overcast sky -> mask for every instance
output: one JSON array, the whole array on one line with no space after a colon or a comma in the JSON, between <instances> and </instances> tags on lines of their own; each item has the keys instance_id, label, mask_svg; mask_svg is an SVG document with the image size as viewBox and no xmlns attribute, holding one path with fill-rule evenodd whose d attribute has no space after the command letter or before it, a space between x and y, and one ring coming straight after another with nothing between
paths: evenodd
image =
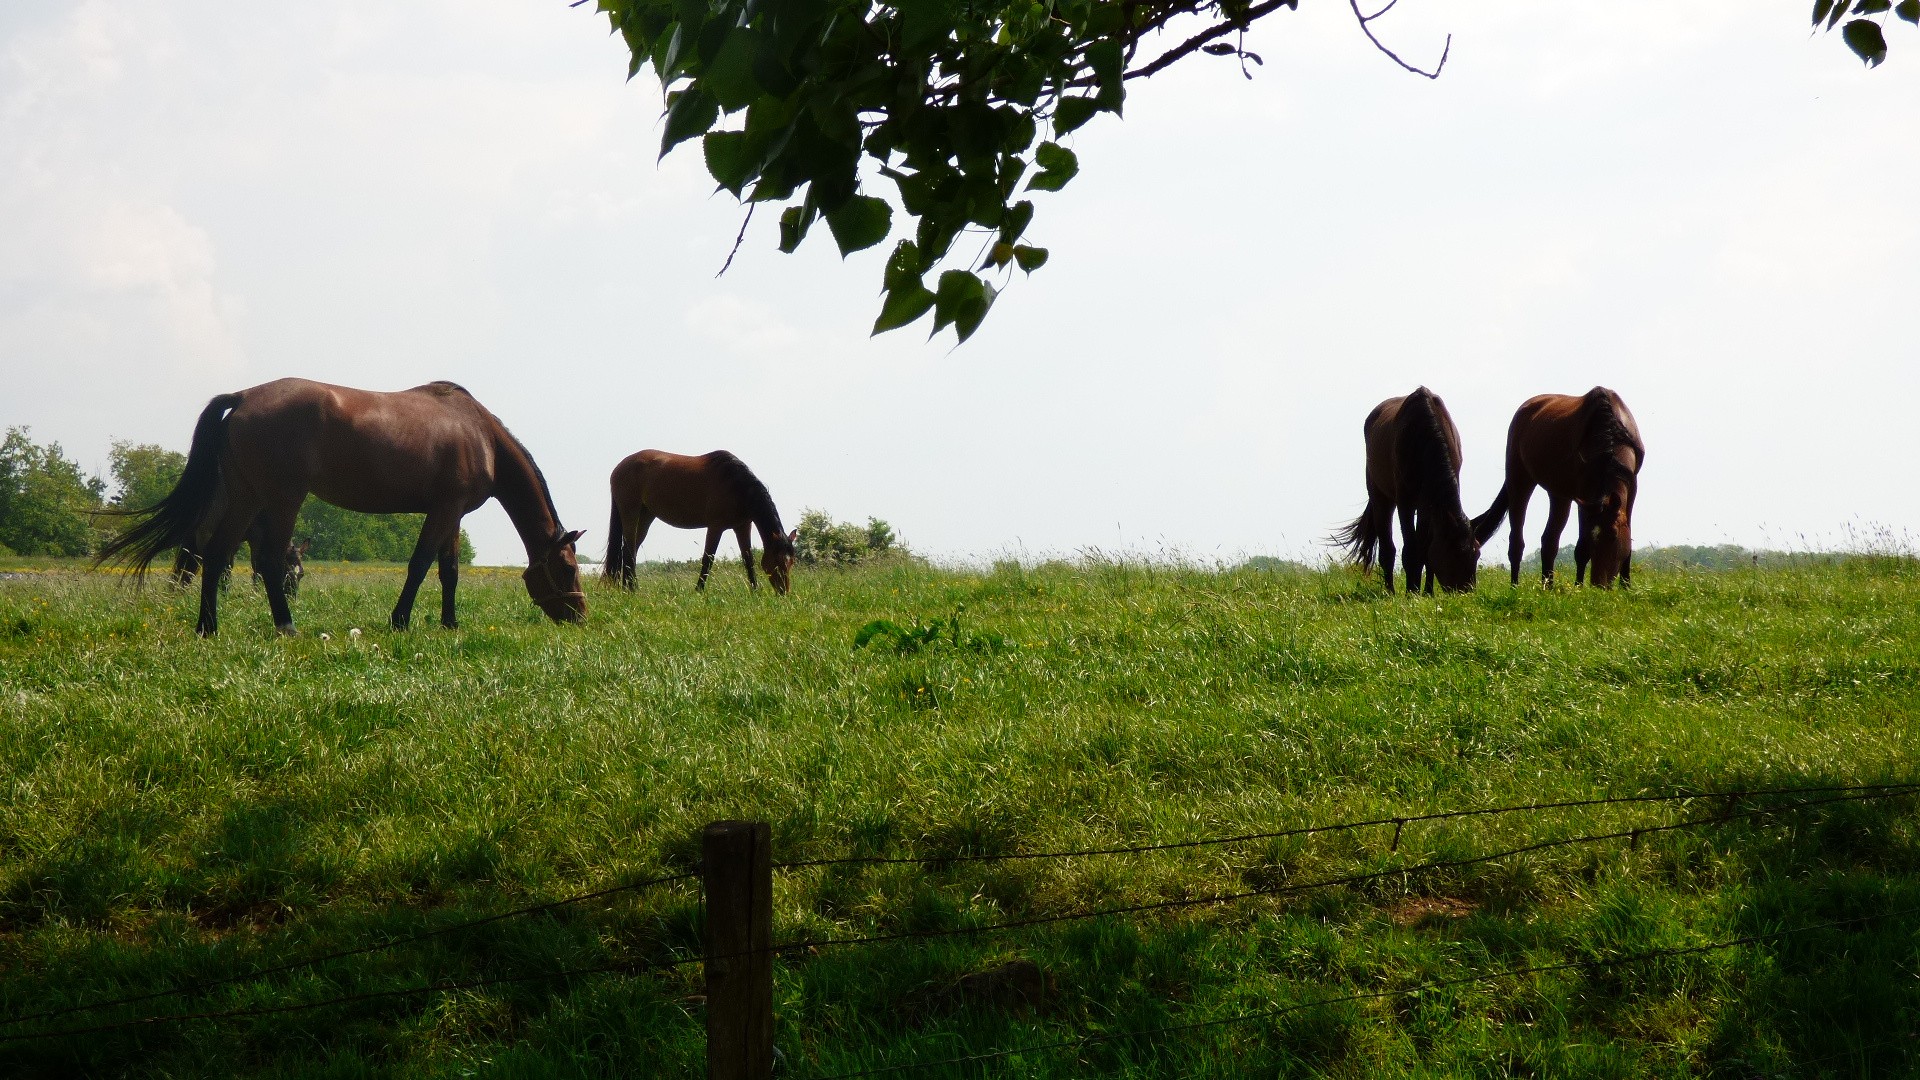
<instances>
[{"instance_id":1,"label":"overcast sky","mask_svg":"<svg viewBox=\"0 0 1920 1080\"><path fill-rule=\"evenodd\" d=\"M1200 57L1130 90L1125 121L1102 116L1072 137L1083 172L1060 196L1043 196L1031 236L1054 254L1039 275L1015 282L969 344L911 329L869 340L884 247L841 261L823 230L795 257L774 251L774 214L761 214L728 275L715 279L741 217L689 148L656 165L660 92L650 75L625 83L626 53L599 17L556 0L347 0L294 6L195 0L7 0L0 4L0 426L25 424L99 471L115 437L185 448L196 412L210 396L290 375L377 389L458 380L509 424L542 463L567 524L604 543L608 470L635 449L735 450L766 480L790 523L806 507L889 520L918 550L947 557L1170 549L1203 559L1302 554L1363 504L1360 422L1375 402L1425 383L1446 399L1467 443L1463 485L1470 514L1495 494L1507 418L1527 395L1611 385L1631 404L1650 448L1634 527L1638 542L1840 543L1849 527L1920 527L1913 413L1920 404L1920 34L1895 25L1891 61L1868 73L1832 35L1809 39L1804 4L1670 0L1408 0L1375 27L1405 57L1429 63L1450 31L1453 55L1437 83L1405 73L1370 48L1343 3L1315 0L1261 22L1247 43L1267 61L1248 82L1231 60ZM484 562L523 561L505 515L492 505L467 520ZM692 556L698 536L658 529L642 556Z\"/></svg>"}]
</instances>

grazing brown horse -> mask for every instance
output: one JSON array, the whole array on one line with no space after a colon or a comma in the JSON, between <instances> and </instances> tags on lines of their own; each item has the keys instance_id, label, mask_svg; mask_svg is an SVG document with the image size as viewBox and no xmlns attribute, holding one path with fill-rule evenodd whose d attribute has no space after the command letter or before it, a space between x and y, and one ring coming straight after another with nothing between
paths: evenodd
<instances>
[{"instance_id":1,"label":"grazing brown horse","mask_svg":"<svg viewBox=\"0 0 1920 1080\"><path fill-rule=\"evenodd\" d=\"M1483 543L1492 537L1506 517L1510 522L1509 556L1512 584L1519 584L1525 512L1535 486L1546 488L1550 501L1541 552L1542 580L1551 583L1561 533L1571 505L1578 504L1578 538L1575 546L1576 584L1582 583L1590 560L1594 586L1609 587L1617 576L1623 587L1630 584L1631 540L1630 520L1645 451L1635 420L1617 392L1597 386L1582 396L1549 394L1532 397L1519 408L1510 424L1504 484L1489 510L1474 520L1474 534Z\"/></svg>"},{"instance_id":2,"label":"grazing brown horse","mask_svg":"<svg viewBox=\"0 0 1920 1080\"><path fill-rule=\"evenodd\" d=\"M213 398L199 417L184 472L172 492L153 507L129 513L140 520L106 545L95 562L130 562L138 575L165 550L183 549L174 569L178 578L203 568L198 632L207 637L216 632L219 582L243 539L249 541L254 569L264 581L275 625L290 634L286 557L298 510L309 493L346 510L370 513L423 513L427 516L390 624L403 630L428 567L439 561L443 626L454 628L460 518L493 497L500 501L526 546L529 566L523 577L532 600L555 621L581 621L587 610L573 548L580 534L563 530L543 477L528 452L489 411L457 384L437 382L395 393L370 392L296 379L284 379Z\"/></svg>"},{"instance_id":3,"label":"grazing brown horse","mask_svg":"<svg viewBox=\"0 0 1920 1080\"><path fill-rule=\"evenodd\" d=\"M786 533L766 486L732 453L722 450L698 456L678 455L648 448L623 459L611 473L612 507L603 573L609 580L617 578L630 589L634 587L637 552L655 518L677 528L707 528L705 548L696 589L704 589L722 536L731 529L736 534L750 587L757 588L751 552L750 527L758 527L763 545L762 566L778 595L788 592L798 533Z\"/></svg>"},{"instance_id":4,"label":"grazing brown horse","mask_svg":"<svg viewBox=\"0 0 1920 1080\"><path fill-rule=\"evenodd\" d=\"M1393 592L1393 519L1397 510L1403 540L1407 592L1432 592L1436 578L1446 591L1471 591L1476 581L1479 548L1460 502L1459 475L1462 457L1460 437L1441 399L1423 386L1407 396L1389 399L1372 409L1365 422L1367 506L1359 517L1333 537L1365 569L1370 569L1377 549L1388 593Z\"/></svg>"}]
</instances>

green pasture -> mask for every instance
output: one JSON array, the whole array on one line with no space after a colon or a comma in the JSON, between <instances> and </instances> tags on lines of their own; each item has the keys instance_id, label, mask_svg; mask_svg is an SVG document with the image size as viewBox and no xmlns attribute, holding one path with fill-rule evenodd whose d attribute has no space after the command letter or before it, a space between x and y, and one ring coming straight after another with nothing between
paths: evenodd
<instances>
[{"instance_id":1,"label":"green pasture","mask_svg":"<svg viewBox=\"0 0 1920 1080\"><path fill-rule=\"evenodd\" d=\"M701 1077L700 968L540 979L538 975L698 953L699 892L683 882L194 993L22 1023L12 1018L214 980L694 866L705 821L753 817L771 822L777 860L912 855L921 865L811 867L775 875L776 938L787 941L931 931L1298 884L1786 803L1782 796L1547 811L1374 829L1132 855L986 863L943 859L1207 838L1428 811L1599 796L1920 780L1920 567L1908 559L1866 558L1706 572L1639 566L1630 593L1509 586L1490 568L1474 595L1408 599L1349 573L1091 563L962 571L903 561L797 575L793 595L750 594L735 563L698 596L689 566L645 567L634 595L594 586L584 627L549 625L510 570L463 573L460 631L439 631L431 580L407 634L383 630L399 569L314 565L294 605L299 637L274 635L262 595L236 574L214 641L191 636L193 598L65 563L0 563L0 1076ZM1352 885L966 936L794 952L775 966L780 1076L805 1078L1232 1018L1336 997L1449 985L1298 1009L1278 1016L889 1074L902 1077L1790 1077L1915 1075L1920 1058L1920 813L1912 798L1833 803L1623 841L1558 846L1438 872L1388 875ZM17 1035L493 978L515 982L312 1009L23 1040ZM1619 957L1746 938L1756 943L1629 964ZM1597 961L1477 983L1471 975Z\"/></svg>"}]
</instances>

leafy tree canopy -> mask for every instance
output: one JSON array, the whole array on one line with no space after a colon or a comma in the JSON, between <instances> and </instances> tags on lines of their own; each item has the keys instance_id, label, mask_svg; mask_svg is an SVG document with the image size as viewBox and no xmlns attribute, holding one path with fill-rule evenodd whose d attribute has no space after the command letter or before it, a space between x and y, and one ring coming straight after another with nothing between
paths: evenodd
<instances>
[{"instance_id":1,"label":"leafy tree canopy","mask_svg":"<svg viewBox=\"0 0 1920 1080\"><path fill-rule=\"evenodd\" d=\"M95 537L91 516L101 507L106 484L100 478L88 476L76 463L66 457L58 443L34 444L26 427L9 428L0 444L0 545L22 555L82 556L91 553Z\"/></svg>"},{"instance_id":2,"label":"leafy tree canopy","mask_svg":"<svg viewBox=\"0 0 1920 1080\"><path fill-rule=\"evenodd\" d=\"M143 510L156 505L169 494L184 470L186 462L185 455L154 444L135 444L121 439L110 444L110 471L117 491L112 501L118 509Z\"/></svg>"},{"instance_id":3,"label":"leafy tree canopy","mask_svg":"<svg viewBox=\"0 0 1920 1080\"><path fill-rule=\"evenodd\" d=\"M1058 192L1078 174L1078 160L1060 139L1102 112L1121 114L1129 83L1197 55L1260 64L1242 43L1253 22L1299 4L1296 0L596 0L630 50L629 79L650 66L666 91L661 155L697 138L715 182L750 206L780 204L779 248L791 253L822 220L843 255L880 244L895 231L895 204L873 190L884 180L912 225L884 264L884 297L873 333L905 326L931 314L934 334L951 325L962 342L981 324L1013 266L1029 274L1046 263L1049 251L1028 241L1035 210L1029 192ZM1840 27L1846 44L1872 66L1887 54L1881 26L1889 13L1920 23L1920 0L1817 0L1815 26ZM1369 25L1393 3L1368 16L1348 0L1362 32L1392 60L1412 72L1437 78L1446 53L1430 72L1407 63L1380 42Z\"/></svg>"}]
</instances>

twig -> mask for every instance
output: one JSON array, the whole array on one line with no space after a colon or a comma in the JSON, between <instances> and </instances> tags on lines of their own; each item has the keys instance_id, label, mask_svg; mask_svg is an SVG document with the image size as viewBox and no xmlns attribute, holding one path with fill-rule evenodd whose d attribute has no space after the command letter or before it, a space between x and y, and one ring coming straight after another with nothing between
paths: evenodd
<instances>
[{"instance_id":1,"label":"twig","mask_svg":"<svg viewBox=\"0 0 1920 1080\"><path fill-rule=\"evenodd\" d=\"M1391 0L1382 8L1371 16L1362 14L1358 5L1358 0L1348 0L1363 32L1377 49L1404 69L1432 80L1440 76L1450 52L1451 34L1447 36L1441 57L1433 70L1429 72L1408 63L1381 42L1368 25L1374 20L1384 15L1394 7L1398 0Z\"/></svg>"},{"instance_id":2,"label":"twig","mask_svg":"<svg viewBox=\"0 0 1920 1080\"><path fill-rule=\"evenodd\" d=\"M757 204L749 202L748 210L728 256L723 265L716 274L716 278L722 277L730 266L743 242L745 233Z\"/></svg>"}]
</instances>

